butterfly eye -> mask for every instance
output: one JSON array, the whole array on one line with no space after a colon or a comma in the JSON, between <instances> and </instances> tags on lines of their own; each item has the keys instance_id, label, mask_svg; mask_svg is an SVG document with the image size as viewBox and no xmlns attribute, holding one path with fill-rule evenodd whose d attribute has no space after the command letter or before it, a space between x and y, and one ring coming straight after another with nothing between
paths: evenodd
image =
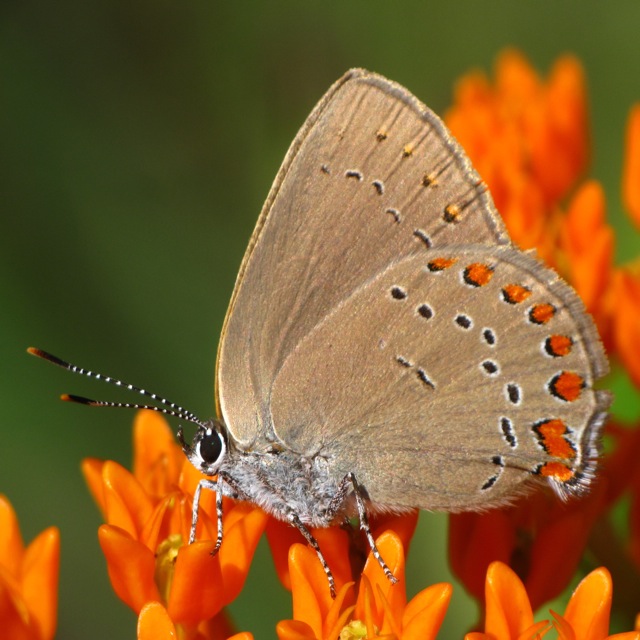
<instances>
[{"instance_id":1,"label":"butterfly eye","mask_svg":"<svg viewBox=\"0 0 640 640\"><path fill-rule=\"evenodd\" d=\"M198 444L198 452L204 463L210 465L218 461L222 454L224 448L224 444L222 436L219 432L214 429L209 429L204 435Z\"/></svg>"}]
</instances>

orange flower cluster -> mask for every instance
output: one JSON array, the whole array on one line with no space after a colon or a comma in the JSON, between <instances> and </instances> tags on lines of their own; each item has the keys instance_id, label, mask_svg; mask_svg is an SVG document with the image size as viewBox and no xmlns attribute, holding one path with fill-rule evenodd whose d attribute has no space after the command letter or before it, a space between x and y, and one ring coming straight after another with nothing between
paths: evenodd
<instances>
[{"instance_id":1,"label":"orange flower cluster","mask_svg":"<svg viewBox=\"0 0 640 640\"><path fill-rule=\"evenodd\" d=\"M288 556L290 578L292 587L294 619L280 622L277 626L277 633L280 640L355 640L359 638L385 638L403 640L426 640L436 637L445 615L452 591L450 584L436 584L422 591L407 604L405 590L405 558L403 542L395 532L388 530L375 540L379 550L399 582L392 586L371 552L357 582L351 581L341 584L335 601L331 599L326 583L326 578L314 552L304 545L295 543L290 549ZM336 538L333 547L348 553L348 548ZM415 523L415 517L409 516L407 521Z\"/></svg>"},{"instance_id":2,"label":"orange flower cluster","mask_svg":"<svg viewBox=\"0 0 640 640\"><path fill-rule=\"evenodd\" d=\"M583 579L574 591L562 617L551 610L553 622L544 620L534 624L532 607L523 584L516 574L507 566L499 562L494 562L488 568L485 587L486 607L484 632L474 632L466 635L464 640L531 640L541 638L552 628L556 629L558 640L640 640L640 630L612 635L608 635L610 613L612 598L612 581L609 572L603 568L596 569Z\"/></svg>"},{"instance_id":3,"label":"orange flower cluster","mask_svg":"<svg viewBox=\"0 0 640 640\"><path fill-rule=\"evenodd\" d=\"M222 608L236 598L243 586L257 543L266 525L267 515L248 505L224 500L224 544L216 555L212 555L217 533L215 499L211 492L202 492L196 543L188 545L194 491L202 477L186 459L166 421L156 412L144 411L138 414L134 427L134 464L132 473L112 461L84 460L83 470L87 483L107 522L99 528L99 541L107 561L109 576L116 595L139 615L139 637L172 638L170 630L175 624L180 630L179 636L195 640L202 638L225 639L230 628Z\"/></svg>"},{"instance_id":4,"label":"orange flower cluster","mask_svg":"<svg viewBox=\"0 0 640 640\"><path fill-rule=\"evenodd\" d=\"M544 82L521 54L509 49L497 60L495 83L479 72L467 75L458 83L454 104L445 119L489 187L514 241L524 249L534 248L574 286L597 323L610 358L624 367L632 381L640 389L640 262L620 267L613 266L614 234L607 222L604 190L596 180L578 181L586 166L588 145L586 92L583 71L577 60L569 55L558 60ZM611 427L614 445L588 498L563 505L541 493L527 497L511 508L484 514L462 514L450 516L450 564L473 596L481 600L483 580L492 561L499 560L514 566L524 582L534 609L560 593L569 584L594 528L602 529L602 522L614 502L625 492L631 493L630 536L625 545L615 538L598 546L622 550L617 565L626 568L614 577L622 590L640 584L640 471L635 471L640 450L640 425L629 429ZM640 104L632 109L627 130L623 198L631 218L640 226ZM640 595L634 607L640 610Z\"/></svg>"},{"instance_id":5,"label":"orange flower cluster","mask_svg":"<svg viewBox=\"0 0 640 640\"><path fill-rule=\"evenodd\" d=\"M2 637L14 640L52 640L55 634L57 618L57 588L59 568L60 544L59 530L55 527L50 527L37 536L35 540L25 549L15 512L5 496L0 495L0 627Z\"/></svg>"}]
</instances>

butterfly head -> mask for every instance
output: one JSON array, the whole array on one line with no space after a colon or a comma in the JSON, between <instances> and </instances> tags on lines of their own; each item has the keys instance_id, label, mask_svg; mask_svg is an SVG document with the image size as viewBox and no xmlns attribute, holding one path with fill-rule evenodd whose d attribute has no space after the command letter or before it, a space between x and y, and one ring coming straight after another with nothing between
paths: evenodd
<instances>
[{"instance_id":1,"label":"butterfly head","mask_svg":"<svg viewBox=\"0 0 640 640\"><path fill-rule=\"evenodd\" d=\"M215 476L224 461L228 449L227 436L223 424L216 420L211 420L201 425L200 423L190 445L184 438L182 427L178 431L177 436L185 454L195 468L208 476Z\"/></svg>"}]
</instances>

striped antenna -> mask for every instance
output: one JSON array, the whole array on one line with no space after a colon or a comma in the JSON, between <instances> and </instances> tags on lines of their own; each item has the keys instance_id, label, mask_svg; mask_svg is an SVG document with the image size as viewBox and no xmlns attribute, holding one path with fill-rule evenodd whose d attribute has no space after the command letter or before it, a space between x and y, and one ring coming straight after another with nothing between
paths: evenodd
<instances>
[{"instance_id":1,"label":"striped antenna","mask_svg":"<svg viewBox=\"0 0 640 640\"><path fill-rule=\"evenodd\" d=\"M156 394L117 379L76 366L38 348L28 347L27 352L72 372L124 388L150 398L170 408L164 408L151 405L94 400L79 396L68 394L61 395L62 400L90 406L138 409L147 409L182 419L200 426L206 426L204 422L191 412L176 404Z\"/></svg>"}]
</instances>

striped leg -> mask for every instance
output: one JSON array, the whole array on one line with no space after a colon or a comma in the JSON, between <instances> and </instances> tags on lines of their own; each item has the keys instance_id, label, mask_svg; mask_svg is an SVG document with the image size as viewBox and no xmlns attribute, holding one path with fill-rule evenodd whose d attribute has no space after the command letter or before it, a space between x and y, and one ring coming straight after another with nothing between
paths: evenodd
<instances>
[{"instance_id":1,"label":"striped leg","mask_svg":"<svg viewBox=\"0 0 640 640\"><path fill-rule=\"evenodd\" d=\"M364 491L362 487L358 482L354 474L350 472L345 477L342 482L339 490L339 494L346 494L346 490L343 490L343 486L348 487L349 483L352 487L356 501L361 530L363 530L367 538L369 545L374 556L387 577L392 584L396 584L398 581L389 568L382 557L376 545L370 529L364 498Z\"/></svg>"},{"instance_id":2,"label":"striped leg","mask_svg":"<svg viewBox=\"0 0 640 640\"><path fill-rule=\"evenodd\" d=\"M321 563L328 580L331 596L334 600L336 596L335 581L333 575L320 549L318 542L312 534L302 522L296 513L290 511L288 518L290 523L301 533L308 543L315 551Z\"/></svg>"},{"instance_id":3,"label":"striped leg","mask_svg":"<svg viewBox=\"0 0 640 640\"><path fill-rule=\"evenodd\" d=\"M216 555L221 546L223 538L223 485L224 479L222 475L219 475L216 481L204 479L199 482L194 495L192 511L192 520L189 539L189 545L195 541L196 533L196 529L199 517L199 507L200 497L202 489L212 490L216 492L217 537L215 546L210 555Z\"/></svg>"}]
</instances>

